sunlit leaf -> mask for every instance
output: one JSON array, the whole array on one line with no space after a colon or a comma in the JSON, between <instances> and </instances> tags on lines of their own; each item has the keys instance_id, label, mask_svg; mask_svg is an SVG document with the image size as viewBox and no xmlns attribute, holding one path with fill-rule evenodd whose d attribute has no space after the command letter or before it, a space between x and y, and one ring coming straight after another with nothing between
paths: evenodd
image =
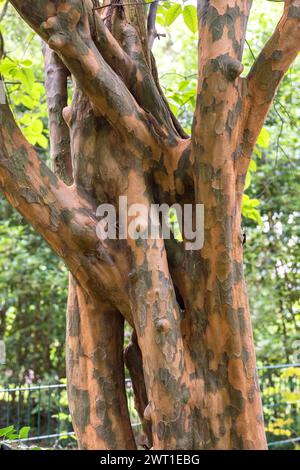
<instances>
[{"instance_id":1,"label":"sunlit leaf","mask_svg":"<svg viewBox=\"0 0 300 470\"><path fill-rule=\"evenodd\" d=\"M198 28L197 9L194 5L186 5L183 10L183 18L186 25L192 33L196 33Z\"/></svg>"},{"instance_id":2,"label":"sunlit leaf","mask_svg":"<svg viewBox=\"0 0 300 470\"><path fill-rule=\"evenodd\" d=\"M268 148L270 144L270 134L266 127L263 127L261 131L257 140L257 145L258 145L263 148Z\"/></svg>"}]
</instances>

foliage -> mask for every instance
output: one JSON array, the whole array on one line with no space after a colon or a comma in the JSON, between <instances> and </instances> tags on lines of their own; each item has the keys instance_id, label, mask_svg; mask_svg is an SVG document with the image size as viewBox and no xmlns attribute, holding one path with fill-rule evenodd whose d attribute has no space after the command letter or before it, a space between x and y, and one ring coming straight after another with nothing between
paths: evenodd
<instances>
[{"instance_id":1,"label":"foliage","mask_svg":"<svg viewBox=\"0 0 300 470\"><path fill-rule=\"evenodd\" d=\"M7 363L0 368L1 381L17 383L25 381L29 383L37 381L49 371L53 380L65 375L64 354L65 321L64 314L66 302L67 273L65 268L43 241L10 206L5 200L0 198L0 335L6 341ZM41 156L46 159L48 154L48 127L45 91L43 81L43 63L40 40L36 36L17 15L9 5L7 11L0 24L0 30L5 38L5 56L0 65L0 73L4 80L11 105L22 131L31 144L35 145Z\"/></svg>"},{"instance_id":2,"label":"foliage","mask_svg":"<svg viewBox=\"0 0 300 470\"><path fill-rule=\"evenodd\" d=\"M292 439L299 437L300 427L299 415L300 399L300 368L290 367L289 368L270 370L263 369L261 375L262 393L262 397L264 405L264 414L266 426L266 430L268 442L273 442ZM294 444L287 443L288 447Z\"/></svg>"},{"instance_id":3,"label":"foliage","mask_svg":"<svg viewBox=\"0 0 300 470\"><path fill-rule=\"evenodd\" d=\"M4 428L0 428L0 442L2 441L1 440L6 442L13 441L21 439L27 439L29 434L30 428L27 426L22 427L19 432L16 431L14 426L12 425Z\"/></svg>"},{"instance_id":4,"label":"foliage","mask_svg":"<svg viewBox=\"0 0 300 470\"><path fill-rule=\"evenodd\" d=\"M64 368L64 350L66 293L67 277L66 270L62 263L58 261L52 252L36 233L11 209L7 202L1 199L0 204L1 223L0 228L0 332L6 343L7 364L1 367L1 380L6 382L10 381L17 382L25 380L29 383L45 376L47 370L59 377L65 375Z\"/></svg>"}]
</instances>

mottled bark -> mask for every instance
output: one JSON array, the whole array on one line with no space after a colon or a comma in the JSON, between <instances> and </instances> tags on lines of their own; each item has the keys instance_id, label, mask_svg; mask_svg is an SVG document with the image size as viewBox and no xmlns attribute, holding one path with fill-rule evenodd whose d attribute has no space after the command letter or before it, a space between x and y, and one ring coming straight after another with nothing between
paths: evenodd
<instances>
[{"instance_id":1,"label":"mottled bark","mask_svg":"<svg viewBox=\"0 0 300 470\"><path fill-rule=\"evenodd\" d=\"M47 98L49 122L50 144L50 154L53 171L67 184L72 184L72 168L69 129L63 117L63 109L68 105L68 80L69 72L53 50L51 50L46 43L43 48L45 71L45 85Z\"/></svg>"},{"instance_id":2,"label":"mottled bark","mask_svg":"<svg viewBox=\"0 0 300 470\"><path fill-rule=\"evenodd\" d=\"M67 314L67 372L69 404L74 428L81 449L97 450L115 450L119 449L132 450L136 448L129 417L125 391L124 364L123 358L124 320L121 314L110 305L99 300L94 302L72 279L69 288L69 296Z\"/></svg>"},{"instance_id":3,"label":"mottled bark","mask_svg":"<svg viewBox=\"0 0 300 470\"><path fill-rule=\"evenodd\" d=\"M248 16L250 11L251 1L239 0L229 2L199 2L199 27L201 38L199 45L199 71L198 94L193 129L192 155L196 201L205 206L205 241L196 265L195 276L191 276L192 287L186 316L188 344L197 344L197 349L191 351L195 364L195 376L196 386L204 394L195 405L195 413L201 412L201 420L205 430L203 437L208 448L241 448L246 449L265 448L262 410L255 366L255 353L253 343L250 316L243 276L242 242L241 235L241 206L243 189L236 168L243 137L242 122L244 111L245 84L239 77L243 69L241 60Z\"/></svg>"},{"instance_id":4,"label":"mottled bark","mask_svg":"<svg viewBox=\"0 0 300 470\"><path fill-rule=\"evenodd\" d=\"M125 350L124 355L125 363L130 374L135 401L135 407L137 411L147 440L144 444L151 448L153 444L152 435L151 419L148 417L145 418L144 414L148 404L147 391L146 391L141 351L138 345L136 333L134 331L130 344Z\"/></svg>"},{"instance_id":5,"label":"mottled bark","mask_svg":"<svg viewBox=\"0 0 300 470\"><path fill-rule=\"evenodd\" d=\"M147 24L148 44L150 49L151 49L157 36L158 36L156 29L156 17L159 4L159 0L155 1L157 2L151 3L151 4L149 8L149 12L147 20Z\"/></svg>"},{"instance_id":6,"label":"mottled bark","mask_svg":"<svg viewBox=\"0 0 300 470\"><path fill-rule=\"evenodd\" d=\"M155 3L148 11L142 2L105 2L104 8L91 1L10 0L23 18L45 40L45 64L50 130L51 154L57 176L43 164L17 128L7 105L0 105L0 188L7 198L42 235L67 265L71 273L67 314L67 367L69 400L74 427L82 449L132 449L136 447L128 415L124 385L123 330L125 318L134 329L132 342L124 354L132 379L137 409L150 445L155 449L266 449L259 387L257 381L251 321L243 272L243 251L241 231L241 207L245 178L254 145L280 81L299 51L300 0L286 1L283 16L273 36L260 55L247 78L241 78L241 61L251 0L198 0L199 24L199 76L197 101L191 138L186 135L172 114L160 87L151 48L155 34ZM152 203L203 203L205 212L204 248L195 252L185 251L186 241L152 239L102 240L96 234L96 208L101 202L117 205L119 196L127 196L128 204L143 203L147 208ZM67 74L72 76L74 91L71 105L67 106ZM147 227L140 223L141 235Z\"/></svg>"}]
</instances>

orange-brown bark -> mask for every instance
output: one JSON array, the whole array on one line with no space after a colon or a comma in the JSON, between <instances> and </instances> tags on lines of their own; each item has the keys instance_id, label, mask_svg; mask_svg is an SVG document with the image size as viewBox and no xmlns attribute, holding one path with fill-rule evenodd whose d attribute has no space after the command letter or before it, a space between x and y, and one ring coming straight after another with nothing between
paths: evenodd
<instances>
[{"instance_id":1,"label":"orange-brown bark","mask_svg":"<svg viewBox=\"0 0 300 470\"><path fill-rule=\"evenodd\" d=\"M147 18L142 0L135 7L122 1L94 11L92 1L71 0L63 1L40 0L35 2L10 0L24 19L46 41L45 58L46 86L48 98L51 150L56 176L43 164L18 130L7 105L0 105L0 188L8 199L41 234L67 265L71 273L67 314L67 370L70 407L74 426L81 449L132 449L136 447L129 420L124 388L123 323L125 318L133 328L133 342L124 355L133 381L137 407L149 442L156 449L265 449L266 445L259 388L257 381L251 321L243 272L243 254L241 232L241 203L247 169L255 142L280 81L299 50L300 0L286 1L282 20L246 79L240 77L243 68L241 62L251 0L198 0L199 24L199 70L198 93L191 139L186 135L172 114L160 87L151 48L155 35L155 6L150 7L147 38ZM96 235L96 207L107 202L117 206L119 196L128 196L128 204L142 203L149 208L152 203L203 203L205 213L204 248L195 252L186 251L186 242L158 239L101 240ZM68 73L72 75L74 90L71 106L66 106ZM140 234L148 227L140 223Z\"/></svg>"},{"instance_id":2,"label":"orange-brown bark","mask_svg":"<svg viewBox=\"0 0 300 470\"><path fill-rule=\"evenodd\" d=\"M50 154L52 163L52 167L56 175L60 177L66 184L72 184L72 168L69 129L63 118L63 109L67 106L68 96L68 88L67 84L68 80L69 72L53 50L52 51L46 43L43 48L45 75L45 84L48 106L50 142Z\"/></svg>"},{"instance_id":3,"label":"orange-brown bark","mask_svg":"<svg viewBox=\"0 0 300 470\"><path fill-rule=\"evenodd\" d=\"M72 279L69 286L69 296L67 312L67 374L69 405L75 432L78 438L81 449L97 450L115 450L119 449L132 450L136 448L130 422L126 399L123 354L124 328L124 318L109 305L99 300L93 301Z\"/></svg>"}]
</instances>

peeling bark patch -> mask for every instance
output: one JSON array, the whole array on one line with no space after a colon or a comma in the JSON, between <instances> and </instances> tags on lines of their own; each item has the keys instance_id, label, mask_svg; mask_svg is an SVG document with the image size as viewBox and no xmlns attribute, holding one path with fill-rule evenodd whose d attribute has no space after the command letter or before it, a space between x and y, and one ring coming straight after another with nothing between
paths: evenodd
<instances>
[{"instance_id":1,"label":"peeling bark patch","mask_svg":"<svg viewBox=\"0 0 300 470\"><path fill-rule=\"evenodd\" d=\"M230 56L228 52L215 58L211 60L209 66L205 66L205 72L207 75L220 71L229 82L233 82L243 71L243 66L240 61Z\"/></svg>"},{"instance_id":2,"label":"peeling bark patch","mask_svg":"<svg viewBox=\"0 0 300 470\"><path fill-rule=\"evenodd\" d=\"M29 204L33 203L37 203L39 202L39 198L38 194L29 188L22 188L20 192L20 194Z\"/></svg>"},{"instance_id":3,"label":"peeling bark patch","mask_svg":"<svg viewBox=\"0 0 300 470\"><path fill-rule=\"evenodd\" d=\"M271 59L275 61L278 61L282 59L282 51L278 50L277 50L273 52L271 56Z\"/></svg>"},{"instance_id":4,"label":"peeling bark patch","mask_svg":"<svg viewBox=\"0 0 300 470\"><path fill-rule=\"evenodd\" d=\"M72 398L72 416L75 424L78 429L82 432L84 432L85 428L90 422L90 411L89 394L87 390L82 390L77 388L71 384L70 387L70 391Z\"/></svg>"},{"instance_id":5,"label":"peeling bark patch","mask_svg":"<svg viewBox=\"0 0 300 470\"><path fill-rule=\"evenodd\" d=\"M109 443L109 448L116 448L116 438L115 434L112 429L112 423L109 417L107 406L106 402L101 400L97 400L96 405L96 410L97 416L101 419L102 423L101 425L97 426L96 431L97 435L106 442Z\"/></svg>"},{"instance_id":6,"label":"peeling bark patch","mask_svg":"<svg viewBox=\"0 0 300 470\"><path fill-rule=\"evenodd\" d=\"M300 7L295 5L291 5L288 12L288 17L293 18L300 19Z\"/></svg>"},{"instance_id":7,"label":"peeling bark patch","mask_svg":"<svg viewBox=\"0 0 300 470\"><path fill-rule=\"evenodd\" d=\"M232 132L235 128L236 127L240 117L242 110L243 103L241 99L238 99L238 100L233 109L228 111L228 116L226 125L229 132Z\"/></svg>"},{"instance_id":8,"label":"peeling bark patch","mask_svg":"<svg viewBox=\"0 0 300 470\"><path fill-rule=\"evenodd\" d=\"M219 180L221 176L222 172L222 168L216 169L210 164L200 162L198 166L199 172L200 177L202 181L206 183L210 183L214 181L215 180Z\"/></svg>"},{"instance_id":9,"label":"peeling bark patch","mask_svg":"<svg viewBox=\"0 0 300 470\"><path fill-rule=\"evenodd\" d=\"M42 177L44 177L48 178L50 184L54 186L57 190L58 186L58 179L57 177L44 162L41 162L40 167L40 173Z\"/></svg>"},{"instance_id":10,"label":"peeling bark patch","mask_svg":"<svg viewBox=\"0 0 300 470\"><path fill-rule=\"evenodd\" d=\"M218 439L213 433L211 429L211 424L209 418L203 416L200 410L196 408L193 411L191 422L193 427L194 440L196 444L197 448L202 450L211 449L215 446L218 441ZM194 446L190 448L195 448Z\"/></svg>"},{"instance_id":11,"label":"peeling bark patch","mask_svg":"<svg viewBox=\"0 0 300 470\"><path fill-rule=\"evenodd\" d=\"M260 90L264 92L266 102L271 102L274 96L274 91L277 87L281 80L284 74L284 72L280 70L273 70L273 61L279 61L279 51L275 50L275 58L271 56L267 57L262 53L258 58L256 62L249 75L249 80L255 73L256 77L256 82ZM247 128L244 132L247 133ZM247 143L247 138L245 140Z\"/></svg>"},{"instance_id":12,"label":"peeling bark patch","mask_svg":"<svg viewBox=\"0 0 300 470\"><path fill-rule=\"evenodd\" d=\"M218 256L217 263L216 272L218 279L222 282L226 280L230 272L231 268L231 259L227 251L222 251Z\"/></svg>"},{"instance_id":13,"label":"peeling bark patch","mask_svg":"<svg viewBox=\"0 0 300 470\"><path fill-rule=\"evenodd\" d=\"M226 314L228 323L233 334L237 334L239 331L239 327L238 314L236 309L232 309L234 308L228 306L226 309Z\"/></svg>"},{"instance_id":14,"label":"peeling bark patch","mask_svg":"<svg viewBox=\"0 0 300 470\"><path fill-rule=\"evenodd\" d=\"M233 262L232 272L232 276L234 284L236 284L242 281L244 277L244 273L243 262L237 262L235 259Z\"/></svg>"},{"instance_id":15,"label":"peeling bark patch","mask_svg":"<svg viewBox=\"0 0 300 470\"><path fill-rule=\"evenodd\" d=\"M26 182L26 177L25 168L27 164L29 159L28 154L26 147L22 145L14 151L13 160L9 155L7 159L1 158L1 163L9 170L11 174L16 175L20 183Z\"/></svg>"},{"instance_id":16,"label":"peeling bark patch","mask_svg":"<svg viewBox=\"0 0 300 470\"><path fill-rule=\"evenodd\" d=\"M232 449L235 450L243 450L245 449L244 442L242 436L238 435L236 429L235 431L234 426L230 431L230 436L232 444Z\"/></svg>"},{"instance_id":17,"label":"peeling bark patch","mask_svg":"<svg viewBox=\"0 0 300 470\"><path fill-rule=\"evenodd\" d=\"M239 54L241 50L241 46L236 37L236 21L239 17L242 23L246 21L244 13L240 10L239 6L233 7L227 7L227 11L224 15L220 15L217 9L211 6L208 9L206 18L206 22L209 26L212 36L213 43L214 42L219 40L223 37L225 25L228 29L228 39L231 39L233 44L234 50Z\"/></svg>"},{"instance_id":18,"label":"peeling bark patch","mask_svg":"<svg viewBox=\"0 0 300 470\"><path fill-rule=\"evenodd\" d=\"M246 332L247 327L245 317L245 309L243 308L239 308L237 311L238 318L239 324L239 328L242 335L244 335Z\"/></svg>"},{"instance_id":19,"label":"peeling bark patch","mask_svg":"<svg viewBox=\"0 0 300 470\"><path fill-rule=\"evenodd\" d=\"M80 328L80 312L78 306L73 308L69 315L68 322L68 326L69 330L68 331L70 336L74 337L78 337L79 336Z\"/></svg>"},{"instance_id":20,"label":"peeling bark patch","mask_svg":"<svg viewBox=\"0 0 300 470\"><path fill-rule=\"evenodd\" d=\"M163 369L159 368L157 372L157 377L159 381L164 387L167 391L169 393L171 393L176 389L177 385L177 380L170 373L168 369Z\"/></svg>"},{"instance_id":21,"label":"peeling bark patch","mask_svg":"<svg viewBox=\"0 0 300 470\"><path fill-rule=\"evenodd\" d=\"M233 297L232 288L233 284L232 280L229 275L229 279L225 280L226 281L220 282L218 279L213 290L213 294L215 299L216 304L222 305L229 304L227 305L232 305Z\"/></svg>"}]
</instances>

